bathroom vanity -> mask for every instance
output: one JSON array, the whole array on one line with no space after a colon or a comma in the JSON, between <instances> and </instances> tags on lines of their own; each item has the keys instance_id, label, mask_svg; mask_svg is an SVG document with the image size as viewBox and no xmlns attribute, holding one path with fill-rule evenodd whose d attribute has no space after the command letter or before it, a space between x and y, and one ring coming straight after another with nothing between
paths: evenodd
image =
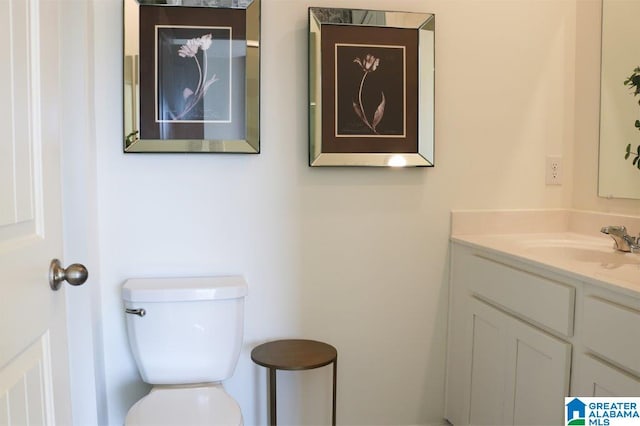
<instances>
[{"instance_id":1,"label":"bathroom vanity","mask_svg":"<svg viewBox=\"0 0 640 426\"><path fill-rule=\"evenodd\" d=\"M564 396L640 396L640 255L613 251L611 238L593 233L588 235L577 232L571 222L578 212L555 212L563 215L550 232L519 233L500 229L489 230L489 233L457 235L453 226L451 242L450 301L445 418L455 425L478 424L507 425L530 424L549 425L563 423Z\"/></svg>"}]
</instances>

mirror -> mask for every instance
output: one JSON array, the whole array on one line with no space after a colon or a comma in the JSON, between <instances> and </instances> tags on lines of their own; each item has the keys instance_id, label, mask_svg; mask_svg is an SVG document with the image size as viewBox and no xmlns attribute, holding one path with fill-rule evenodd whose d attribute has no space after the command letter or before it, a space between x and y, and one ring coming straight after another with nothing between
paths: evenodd
<instances>
[{"instance_id":1,"label":"mirror","mask_svg":"<svg viewBox=\"0 0 640 426\"><path fill-rule=\"evenodd\" d=\"M124 0L124 55L123 68L124 152L185 153L259 153L260 35L260 0Z\"/></svg>"},{"instance_id":2,"label":"mirror","mask_svg":"<svg viewBox=\"0 0 640 426\"><path fill-rule=\"evenodd\" d=\"M369 10L310 7L309 15L309 166L429 167L434 165L434 52L435 18L434 14Z\"/></svg>"},{"instance_id":3,"label":"mirror","mask_svg":"<svg viewBox=\"0 0 640 426\"><path fill-rule=\"evenodd\" d=\"M640 2L636 1L602 0L601 86L600 103L600 130L598 195L602 197L640 199L640 68L640 44L636 42L640 37L640 27L636 18L640 15Z\"/></svg>"}]
</instances>

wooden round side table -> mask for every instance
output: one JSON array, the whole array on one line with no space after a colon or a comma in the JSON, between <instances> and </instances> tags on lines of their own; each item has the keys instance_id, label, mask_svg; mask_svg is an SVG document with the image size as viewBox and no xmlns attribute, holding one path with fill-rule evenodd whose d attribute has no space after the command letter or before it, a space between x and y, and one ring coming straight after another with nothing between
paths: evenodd
<instances>
[{"instance_id":1,"label":"wooden round side table","mask_svg":"<svg viewBox=\"0 0 640 426\"><path fill-rule=\"evenodd\" d=\"M333 388L332 411L332 426L336 425L336 397L337 351L333 346L319 341L296 339L285 339L262 344L254 348L251 353L251 358L256 364L269 368L269 388L270 422L272 426L277 425L276 404L276 370L305 370L318 368L333 363Z\"/></svg>"}]
</instances>

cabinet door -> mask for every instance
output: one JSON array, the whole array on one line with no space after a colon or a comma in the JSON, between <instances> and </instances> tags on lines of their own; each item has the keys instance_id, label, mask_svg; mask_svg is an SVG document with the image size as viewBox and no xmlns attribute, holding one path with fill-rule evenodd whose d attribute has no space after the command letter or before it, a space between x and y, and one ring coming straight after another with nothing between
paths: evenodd
<instances>
[{"instance_id":1,"label":"cabinet door","mask_svg":"<svg viewBox=\"0 0 640 426\"><path fill-rule=\"evenodd\" d=\"M576 357L573 382L571 393L576 396L595 397L615 397L636 396L640 395L640 378L630 374L610 365L604 361L590 355L581 355Z\"/></svg>"},{"instance_id":2,"label":"cabinet door","mask_svg":"<svg viewBox=\"0 0 640 426\"><path fill-rule=\"evenodd\" d=\"M568 395L571 348L569 344L476 299L472 299L470 305L471 320L473 324L469 422L475 425L498 425L502 424L517 425L559 424L563 418L563 397Z\"/></svg>"},{"instance_id":3,"label":"cabinet door","mask_svg":"<svg viewBox=\"0 0 640 426\"><path fill-rule=\"evenodd\" d=\"M507 372L508 336L505 324L505 316L495 309L475 299L470 300L470 316L472 323L471 350L471 364L469 417L469 424L476 425L499 425L504 424L503 415L505 403L505 387L507 379Z\"/></svg>"}]
</instances>

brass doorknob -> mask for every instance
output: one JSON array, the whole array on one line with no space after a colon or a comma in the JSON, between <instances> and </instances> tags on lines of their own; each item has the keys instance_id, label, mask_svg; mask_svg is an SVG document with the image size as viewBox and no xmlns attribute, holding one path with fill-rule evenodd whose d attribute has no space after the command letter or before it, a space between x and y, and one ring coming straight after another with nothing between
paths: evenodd
<instances>
[{"instance_id":1,"label":"brass doorknob","mask_svg":"<svg viewBox=\"0 0 640 426\"><path fill-rule=\"evenodd\" d=\"M57 259L53 259L50 264L49 275L49 283L52 290L57 291L60 287L63 281L67 281L70 285L77 286L84 284L88 277L88 272L85 266L81 264L75 264L69 265L66 269L62 267L60 261Z\"/></svg>"}]
</instances>

